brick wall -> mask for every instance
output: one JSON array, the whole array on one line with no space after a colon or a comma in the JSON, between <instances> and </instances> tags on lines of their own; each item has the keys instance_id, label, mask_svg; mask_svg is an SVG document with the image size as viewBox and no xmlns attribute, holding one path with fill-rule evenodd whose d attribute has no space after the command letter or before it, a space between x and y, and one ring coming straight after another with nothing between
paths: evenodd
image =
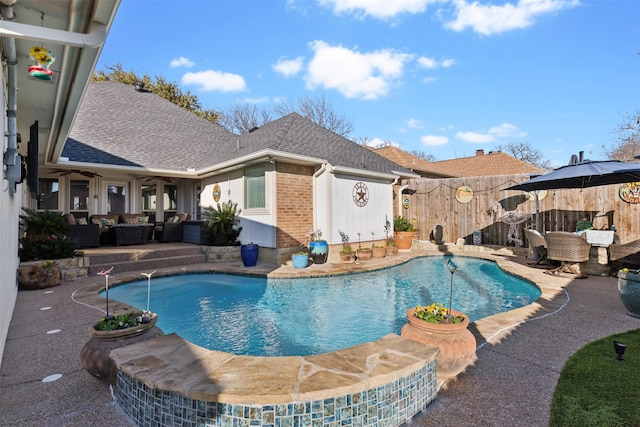
<instances>
[{"instance_id":1,"label":"brick wall","mask_svg":"<svg viewBox=\"0 0 640 427\"><path fill-rule=\"evenodd\" d=\"M306 233L313 225L313 178L314 168L310 166L295 165L286 163L277 163L276 170L276 215L277 219L276 244L278 248L294 247L307 243Z\"/></svg>"}]
</instances>

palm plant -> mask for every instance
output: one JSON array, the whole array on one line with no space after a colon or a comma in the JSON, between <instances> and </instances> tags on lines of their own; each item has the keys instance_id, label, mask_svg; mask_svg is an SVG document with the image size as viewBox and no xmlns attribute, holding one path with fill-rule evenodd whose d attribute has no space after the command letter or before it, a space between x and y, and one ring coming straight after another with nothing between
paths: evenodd
<instances>
[{"instance_id":1,"label":"palm plant","mask_svg":"<svg viewBox=\"0 0 640 427\"><path fill-rule=\"evenodd\" d=\"M61 213L53 211L39 211L27 208L23 208L24 214L20 216L20 224L26 234L19 241L20 244L19 255L21 261L52 259L57 259L73 257L78 255L77 244L71 240L69 235L70 231L66 216Z\"/></svg>"},{"instance_id":2,"label":"palm plant","mask_svg":"<svg viewBox=\"0 0 640 427\"><path fill-rule=\"evenodd\" d=\"M203 218L205 222L205 244L212 246L227 246L240 244L238 238L242 229L239 225L239 220L237 216L241 211L236 203L229 201L227 202L217 203L217 207L205 208L203 214Z\"/></svg>"}]
</instances>

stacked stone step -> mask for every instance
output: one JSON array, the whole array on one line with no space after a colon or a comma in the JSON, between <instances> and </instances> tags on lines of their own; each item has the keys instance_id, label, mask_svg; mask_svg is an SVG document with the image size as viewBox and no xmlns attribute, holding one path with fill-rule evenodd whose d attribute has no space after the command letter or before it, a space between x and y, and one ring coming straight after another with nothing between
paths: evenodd
<instances>
[{"instance_id":1,"label":"stacked stone step","mask_svg":"<svg viewBox=\"0 0 640 427\"><path fill-rule=\"evenodd\" d=\"M114 273L121 273L135 271L149 271L161 268L176 267L187 265L197 264L206 262L206 256L197 245L190 248L176 248L156 250L123 252L104 254L89 255L90 260L89 275L95 275L102 270L114 267Z\"/></svg>"}]
</instances>

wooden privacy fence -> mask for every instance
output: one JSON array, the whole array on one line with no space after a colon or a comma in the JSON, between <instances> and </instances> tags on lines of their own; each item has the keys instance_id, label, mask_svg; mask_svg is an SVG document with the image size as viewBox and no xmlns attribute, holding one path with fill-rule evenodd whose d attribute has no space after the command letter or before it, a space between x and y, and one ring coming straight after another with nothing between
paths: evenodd
<instances>
[{"instance_id":1,"label":"wooden privacy fence","mask_svg":"<svg viewBox=\"0 0 640 427\"><path fill-rule=\"evenodd\" d=\"M502 175L497 176L437 179L422 178L411 180L402 198L409 198L408 208L403 208L402 215L415 221L420 239L427 240L432 229L437 225L442 225L444 241L454 243L461 237L469 244L473 243L474 231L483 244L505 246L518 246L520 242L526 247L523 228L536 228L536 209L534 196L521 191L504 191L504 189L529 179L527 175ZM575 231L577 222L584 219L591 220L595 229L607 229L615 225L620 242L624 243L640 238L640 204L630 204L621 199L618 194L621 184L580 189L549 190L540 194L539 204L541 232L554 231ZM473 195L462 193L456 199L456 190L466 185L473 191ZM511 227L509 218L524 221Z\"/></svg>"}]
</instances>

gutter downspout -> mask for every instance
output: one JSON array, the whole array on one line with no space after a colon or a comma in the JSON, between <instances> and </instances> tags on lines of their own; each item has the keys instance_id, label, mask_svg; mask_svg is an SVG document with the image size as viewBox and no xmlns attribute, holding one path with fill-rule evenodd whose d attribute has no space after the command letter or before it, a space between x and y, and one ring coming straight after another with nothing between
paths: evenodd
<instances>
[{"instance_id":1,"label":"gutter downspout","mask_svg":"<svg viewBox=\"0 0 640 427\"><path fill-rule=\"evenodd\" d=\"M315 227L319 226L318 225L318 219L319 215L318 210L319 203L318 203L318 191L316 182L320 176L324 173L327 167L327 162L324 162L318 170L313 175L313 207L314 217L313 222ZM331 209L331 205L328 202L332 199L328 194L327 201L324 205L330 209ZM329 214L327 217L328 218L332 217ZM327 192L329 193L329 188L327 188ZM328 224L326 225L329 227L332 225Z\"/></svg>"},{"instance_id":2,"label":"gutter downspout","mask_svg":"<svg viewBox=\"0 0 640 427\"><path fill-rule=\"evenodd\" d=\"M7 66L7 130L8 136L7 149L4 153L3 163L6 166L5 177L9 182L9 189L12 193L16 193L16 185L21 179L21 163L17 148L17 63L15 38L4 38L5 58ZM6 20L14 20L13 6L17 0L1 0L2 18Z\"/></svg>"}]
</instances>

